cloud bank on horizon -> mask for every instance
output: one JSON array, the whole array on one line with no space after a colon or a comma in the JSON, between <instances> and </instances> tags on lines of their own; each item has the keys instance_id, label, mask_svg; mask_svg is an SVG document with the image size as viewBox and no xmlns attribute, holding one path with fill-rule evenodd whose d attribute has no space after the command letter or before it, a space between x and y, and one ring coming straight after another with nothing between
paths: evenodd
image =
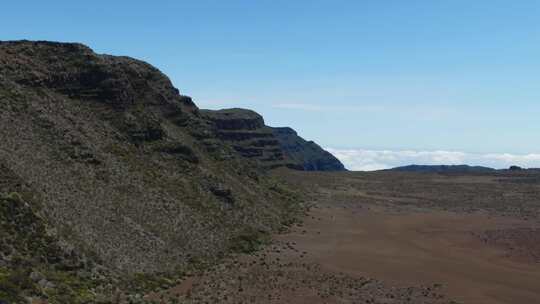
<instances>
[{"instance_id":1,"label":"cloud bank on horizon","mask_svg":"<svg viewBox=\"0 0 540 304\"><path fill-rule=\"evenodd\" d=\"M457 151L427 151L405 150L394 151L390 150L343 149L327 148L325 149L331 153L339 159L344 164L347 169L355 171L370 171L386 169L413 164L422 165L459 165L464 164L477 166L485 166L498 169L507 168L512 165L516 165L527 168L540 167L540 154L524 154L492 153L480 154Z\"/></svg>"}]
</instances>

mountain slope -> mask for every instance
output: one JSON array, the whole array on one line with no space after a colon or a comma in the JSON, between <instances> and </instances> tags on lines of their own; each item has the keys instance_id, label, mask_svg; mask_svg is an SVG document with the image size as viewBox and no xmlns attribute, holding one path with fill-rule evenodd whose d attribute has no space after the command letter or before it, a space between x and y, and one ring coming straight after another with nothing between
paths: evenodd
<instances>
[{"instance_id":1,"label":"mountain slope","mask_svg":"<svg viewBox=\"0 0 540 304\"><path fill-rule=\"evenodd\" d=\"M18 41L0 43L0 163L9 175L0 175L1 197L19 197L23 185L27 196L22 199L35 216L43 220L45 236L54 238L62 250L75 249L77 256L86 257L110 273L129 277L140 274L179 273L195 264L220 258L232 250L249 250L261 236L289 224L301 209L296 196L271 178L255 163L247 162L217 134L213 121L206 119L189 97L182 96L165 75L148 64L131 58L100 55L83 45L63 43ZM0 273L13 271L11 261L23 253L2 248L0 253ZM20 230L19 221L9 220L12 200L3 198L0 202L5 220L15 232ZM34 289L30 287L22 293L50 296L45 289ZM28 275L35 270L31 262L22 271ZM29 261L39 259L39 255L26 257ZM4 277L0 274L0 285Z\"/></svg>"}]
</instances>

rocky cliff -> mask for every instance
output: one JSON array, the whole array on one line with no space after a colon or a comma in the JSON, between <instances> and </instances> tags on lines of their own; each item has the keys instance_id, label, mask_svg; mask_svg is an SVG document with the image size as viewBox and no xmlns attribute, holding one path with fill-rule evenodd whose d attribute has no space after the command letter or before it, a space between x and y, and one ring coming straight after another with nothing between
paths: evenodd
<instances>
[{"instance_id":1,"label":"rocky cliff","mask_svg":"<svg viewBox=\"0 0 540 304\"><path fill-rule=\"evenodd\" d=\"M216 111L208 110L201 111L202 115L214 123L215 131L218 137L222 140L228 143L243 157L254 161L268 168L291 165L294 165L287 160L277 138L273 134L272 129L266 126L262 117L254 111L242 109L228 109Z\"/></svg>"},{"instance_id":2,"label":"rocky cliff","mask_svg":"<svg viewBox=\"0 0 540 304\"><path fill-rule=\"evenodd\" d=\"M298 135L296 131L288 127L282 127L280 128L272 128L272 132L277 139L282 150L288 160L294 164L293 168L309 171L344 171L346 170L343 164L335 157L330 153L321 148L319 145L312 141L307 141Z\"/></svg>"},{"instance_id":3,"label":"rocky cliff","mask_svg":"<svg viewBox=\"0 0 540 304\"><path fill-rule=\"evenodd\" d=\"M0 43L0 216L2 232L9 231L9 238L2 237L0 249L0 298L19 303L29 297L48 299L53 303L94 303L134 292L172 282L166 280L238 250L251 250L268 233L290 224L302 209L297 196L267 175L258 162L246 161L258 149L231 147L231 141L253 141L253 147L263 146L262 157L284 162L283 153L271 131L259 131L263 119L209 119L207 113L199 110L190 98L180 94L165 75L149 64L130 58L96 54L85 45L64 43L19 41Z\"/></svg>"},{"instance_id":4,"label":"rocky cliff","mask_svg":"<svg viewBox=\"0 0 540 304\"><path fill-rule=\"evenodd\" d=\"M215 131L219 138L232 145L232 147L244 157L256 161L266 168L287 167L294 169L310 171L345 171L343 164L331 154L312 141L306 141L290 128L275 128L266 126L262 116L250 110L236 108L215 111L207 110L201 111L202 115L214 122Z\"/></svg>"}]
</instances>

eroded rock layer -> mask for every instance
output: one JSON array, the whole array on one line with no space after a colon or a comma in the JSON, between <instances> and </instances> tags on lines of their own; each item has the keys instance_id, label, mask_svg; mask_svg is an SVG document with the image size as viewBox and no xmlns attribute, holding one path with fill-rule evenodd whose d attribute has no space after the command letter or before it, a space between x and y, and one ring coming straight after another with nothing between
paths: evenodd
<instances>
[{"instance_id":1,"label":"eroded rock layer","mask_svg":"<svg viewBox=\"0 0 540 304\"><path fill-rule=\"evenodd\" d=\"M345 171L344 167L339 160L312 141L306 141L292 129L287 127L277 128L266 126L262 116L251 110L234 108L215 111L209 110L202 111L203 115L213 122L219 138L229 143L244 157L255 160L267 168L273 168L283 166L299 170L314 171Z\"/></svg>"}]
</instances>

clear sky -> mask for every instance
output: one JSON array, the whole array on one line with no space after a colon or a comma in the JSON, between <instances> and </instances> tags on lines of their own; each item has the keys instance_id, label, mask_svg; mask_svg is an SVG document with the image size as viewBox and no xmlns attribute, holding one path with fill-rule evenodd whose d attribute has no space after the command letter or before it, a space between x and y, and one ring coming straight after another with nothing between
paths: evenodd
<instances>
[{"instance_id":1,"label":"clear sky","mask_svg":"<svg viewBox=\"0 0 540 304\"><path fill-rule=\"evenodd\" d=\"M400 151L465 153L477 156L456 160L486 165L480 156L497 154L521 157L510 162L540 167L540 0L505 1L495 0L420 0L322 1L315 0L175 1L5 1L0 11L0 40L36 39L81 42L101 53L130 56L150 62L168 75L183 94L192 96L201 108L250 107L263 114L268 124L276 126L291 126L307 139L312 139L343 157L343 152L356 160L347 160L348 167L358 169L375 168L377 164L357 165L358 157L365 157L364 152L375 153L388 152L397 153L398 165L415 159L400 160ZM417 161L440 163L434 157ZM494 162L492 166L506 166L509 162ZM391 165L377 160L382 168Z\"/></svg>"}]
</instances>

